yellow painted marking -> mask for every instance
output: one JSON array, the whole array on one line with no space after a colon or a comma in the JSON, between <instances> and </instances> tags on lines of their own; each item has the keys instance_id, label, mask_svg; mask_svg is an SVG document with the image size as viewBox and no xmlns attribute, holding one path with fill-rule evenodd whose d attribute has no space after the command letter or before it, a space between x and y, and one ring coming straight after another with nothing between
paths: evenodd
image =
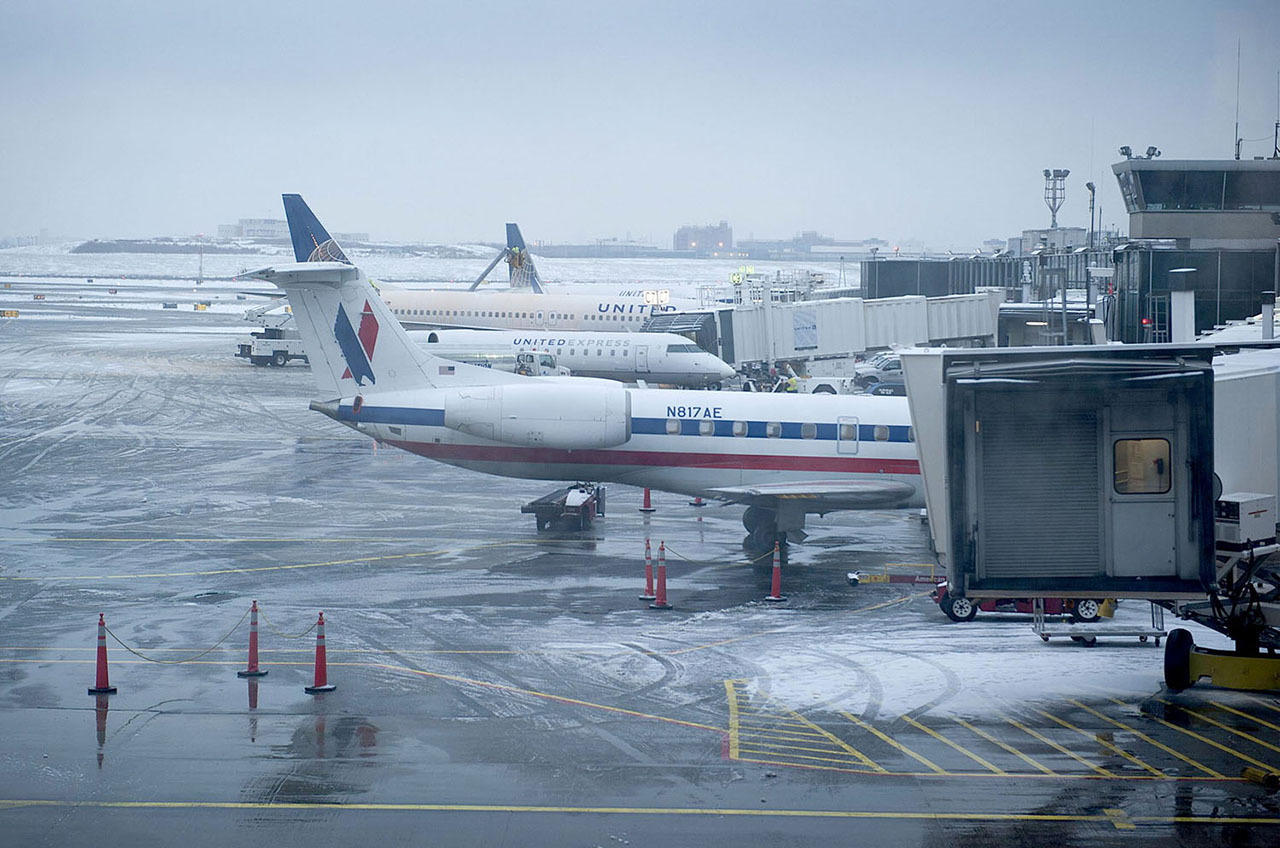
<instances>
[{"instance_id":1,"label":"yellow painted marking","mask_svg":"<svg viewBox=\"0 0 1280 848\"><path fill-rule=\"evenodd\" d=\"M1210 746L1229 754L1243 761L1267 771L1272 771L1276 769L1269 765L1188 729L1172 723L1162 718L1152 715L1149 716L1164 726L1184 734ZM1123 706L1126 704L1118 699L1111 698L1112 701Z\"/></svg>"},{"instance_id":2,"label":"yellow painted marking","mask_svg":"<svg viewBox=\"0 0 1280 848\"><path fill-rule=\"evenodd\" d=\"M1156 699L1173 707L1233 734L1273 751L1280 752L1280 748L1243 731L1238 730L1199 712L1164 699Z\"/></svg>"},{"instance_id":3,"label":"yellow painted marking","mask_svg":"<svg viewBox=\"0 0 1280 848\"><path fill-rule=\"evenodd\" d=\"M956 722L982 738L989 741L1008 752L1018 757L1031 766L1049 776L1059 776L1055 772L1024 753L1016 749L983 730L962 719L956 718Z\"/></svg>"},{"instance_id":4,"label":"yellow painted marking","mask_svg":"<svg viewBox=\"0 0 1280 848\"><path fill-rule=\"evenodd\" d=\"M1110 717L1074 699L1068 699L1070 703L1106 721L1115 726L1133 734L1138 738L1204 772L1214 778L1223 778L1226 776L1219 772L1202 764L1171 747L1153 738L1133 727Z\"/></svg>"},{"instance_id":5,"label":"yellow painted marking","mask_svg":"<svg viewBox=\"0 0 1280 848\"><path fill-rule=\"evenodd\" d=\"M923 731L939 741L944 743L978 763L982 766L997 774L1007 774L985 759L963 747L941 734L909 716L904 715L903 719L911 725Z\"/></svg>"},{"instance_id":6,"label":"yellow painted marking","mask_svg":"<svg viewBox=\"0 0 1280 848\"><path fill-rule=\"evenodd\" d=\"M869 732L889 745L913 758L937 774L949 774L945 770L923 756L913 751L880 731L868 723L863 721L850 713L843 711L840 714L861 728Z\"/></svg>"},{"instance_id":7,"label":"yellow painted marking","mask_svg":"<svg viewBox=\"0 0 1280 848\"><path fill-rule=\"evenodd\" d=\"M242 567L206 570L202 571L112 574L24 576L0 576L0 580L16 582L63 581L84 581L188 577L310 569L360 563L378 562L440 555L449 552L445 549L399 554L391 554L318 562L252 567Z\"/></svg>"},{"instance_id":8,"label":"yellow painted marking","mask_svg":"<svg viewBox=\"0 0 1280 848\"><path fill-rule=\"evenodd\" d=\"M1220 702L1214 701L1209 702L1220 709L1236 714L1274 731L1280 732L1280 727L1248 713L1238 710Z\"/></svg>"},{"instance_id":9,"label":"yellow painted marking","mask_svg":"<svg viewBox=\"0 0 1280 848\"><path fill-rule=\"evenodd\" d=\"M1280 705L1272 703L1262 698L1250 695L1245 695L1249 700L1258 704L1268 709L1278 712L1280 712Z\"/></svg>"},{"instance_id":10,"label":"yellow painted marking","mask_svg":"<svg viewBox=\"0 0 1280 848\"><path fill-rule=\"evenodd\" d=\"M830 747L812 747L787 743L785 740L776 743L760 740L742 740L741 744L750 746L757 749L764 748L781 750L785 756L788 751L807 751L817 753L824 753L829 754L834 753ZM756 753L763 753L760 750Z\"/></svg>"},{"instance_id":11,"label":"yellow painted marking","mask_svg":"<svg viewBox=\"0 0 1280 848\"><path fill-rule=\"evenodd\" d=\"M724 684L728 701L729 717L729 755L731 759L739 759L739 738L737 694L735 688L736 684L743 681L725 680Z\"/></svg>"},{"instance_id":12,"label":"yellow painted marking","mask_svg":"<svg viewBox=\"0 0 1280 848\"><path fill-rule=\"evenodd\" d=\"M1047 712L1036 709L1035 712L1068 729L1072 730L1117 754L1141 768L1156 776L1165 777L1163 772L1153 767L1116 745L1101 738L1095 733L1091 733Z\"/></svg>"},{"instance_id":13,"label":"yellow painted marking","mask_svg":"<svg viewBox=\"0 0 1280 848\"><path fill-rule=\"evenodd\" d=\"M799 759L818 762L835 763L845 766L850 766L849 758L824 757L773 751L763 751L748 749L742 749L747 753L754 753L774 758L769 762L786 765L790 759ZM827 753L835 754L840 752L834 751L828 751Z\"/></svg>"},{"instance_id":14,"label":"yellow painted marking","mask_svg":"<svg viewBox=\"0 0 1280 848\"><path fill-rule=\"evenodd\" d=\"M395 671L482 688L525 695L555 702L672 724L725 734L727 730L708 725L626 709L509 685L471 679L460 676L405 667L373 663L366 666L391 671Z\"/></svg>"},{"instance_id":15,"label":"yellow painted marking","mask_svg":"<svg viewBox=\"0 0 1280 848\"><path fill-rule=\"evenodd\" d=\"M789 628L773 628L768 630L752 633L708 643L679 649L668 652L668 655L673 656L722 646L784 632L788 632ZM921 592L884 602L843 612L839 615L853 614L873 611L907 602L916 598L927 596L927 592Z\"/></svg>"},{"instance_id":16,"label":"yellow painted marking","mask_svg":"<svg viewBox=\"0 0 1280 848\"><path fill-rule=\"evenodd\" d=\"M1112 823L1117 830L1135 830L1136 826L1123 809L1107 808L1102 811Z\"/></svg>"},{"instance_id":17,"label":"yellow painted marking","mask_svg":"<svg viewBox=\"0 0 1280 848\"><path fill-rule=\"evenodd\" d=\"M1088 767L1105 777L1116 777L1118 776L1106 769L1087 760L1044 736L1033 729L1011 718L1006 717L1005 721L1027 734Z\"/></svg>"},{"instance_id":18,"label":"yellow painted marking","mask_svg":"<svg viewBox=\"0 0 1280 848\"><path fill-rule=\"evenodd\" d=\"M763 729L754 728L750 729L740 729L740 735L744 738L759 738L798 742L810 742L824 738L819 734L807 733L801 734L782 732L773 732Z\"/></svg>"},{"instance_id":19,"label":"yellow painted marking","mask_svg":"<svg viewBox=\"0 0 1280 848\"><path fill-rule=\"evenodd\" d=\"M393 812L558 813L562 814L700 816L727 816L757 818L869 819L929 821L1070 822L1115 824L1115 812L1069 814L969 812L921 812L917 811L663 807L587 806L555 806L445 803L429 804L412 803L248 802L214 801L127 801L24 799L0 799L0 810L36 807L95 809L211 810L267 810ZM1125 816L1133 824L1183 824L1280 826L1280 817Z\"/></svg>"},{"instance_id":20,"label":"yellow painted marking","mask_svg":"<svg viewBox=\"0 0 1280 848\"><path fill-rule=\"evenodd\" d=\"M826 749L828 753L848 753L863 765L880 773L886 773L884 769L854 748L796 712L789 712L785 714L778 714L779 720L804 727L811 731L814 739L825 739L840 750L834 751ZM737 714L739 694L736 687L745 681L725 680L726 693L729 698L730 708L730 725L729 732L731 757L736 759L737 755L733 753L745 745L766 743L746 741L741 738L743 725ZM770 727L751 727L751 729L765 731L760 734L769 737ZM788 729L778 733L797 734L801 732ZM830 762L848 762L845 760L831 759ZM772 736L784 741L786 737ZM808 760L818 758L804 757ZM806 743L812 739L805 738Z\"/></svg>"}]
</instances>

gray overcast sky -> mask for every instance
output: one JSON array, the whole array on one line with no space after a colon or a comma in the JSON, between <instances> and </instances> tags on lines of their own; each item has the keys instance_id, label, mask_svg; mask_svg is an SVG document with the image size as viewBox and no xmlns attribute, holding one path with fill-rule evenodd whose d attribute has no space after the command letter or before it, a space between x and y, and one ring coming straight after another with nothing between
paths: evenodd
<instances>
[{"instance_id":1,"label":"gray overcast sky","mask_svg":"<svg viewBox=\"0 0 1280 848\"><path fill-rule=\"evenodd\" d=\"M135 236L205 232L240 217L281 217L280 192L300 191L332 230L368 230L375 238L427 240L501 239L503 221L519 220L528 238L573 242L629 233L668 244L677 225L729 219L737 237L785 237L806 228L845 238L921 239L932 248L967 248L1049 222L1042 196L1042 168L1071 168L1061 224L1088 226L1086 179L1098 181L1107 222L1125 223L1110 166L1120 145L1161 147L1166 158L1230 158L1235 107L1237 38L1242 40L1241 132L1246 156L1270 154L1280 66L1280 8L1275 0L1076 2L739 2L293 3L72 2L9 0L0 12L0 233Z\"/></svg>"}]
</instances>

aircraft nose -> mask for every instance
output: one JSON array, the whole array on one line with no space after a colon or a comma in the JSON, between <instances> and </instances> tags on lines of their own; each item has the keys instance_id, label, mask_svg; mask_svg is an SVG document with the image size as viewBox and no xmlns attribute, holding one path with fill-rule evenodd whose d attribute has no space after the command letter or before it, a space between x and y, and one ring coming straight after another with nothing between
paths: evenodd
<instances>
[{"instance_id":1,"label":"aircraft nose","mask_svg":"<svg viewBox=\"0 0 1280 848\"><path fill-rule=\"evenodd\" d=\"M736 371L732 366L722 362L720 369L720 379L727 379L736 376Z\"/></svg>"}]
</instances>

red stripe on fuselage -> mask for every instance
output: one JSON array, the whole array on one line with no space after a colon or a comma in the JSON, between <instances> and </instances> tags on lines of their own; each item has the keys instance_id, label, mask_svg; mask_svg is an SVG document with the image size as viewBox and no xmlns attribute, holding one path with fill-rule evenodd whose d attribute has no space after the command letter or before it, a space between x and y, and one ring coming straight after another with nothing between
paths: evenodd
<instances>
[{"instance_id":1,"label":"red stripe on fuselage","mask_svg":"<svg viewBox=\"0 0 1280 848\"><path fill-rule=\"evenodd\" d=\"M454 460L541 464L711 468L849 473L875 473L919 475L919 465L916 460L859 457L853 456L793 456L621 450L581 450L571 451L558 449L389 441L392 445L422 456L443 461Z\"/></svg>"}]
</instances>

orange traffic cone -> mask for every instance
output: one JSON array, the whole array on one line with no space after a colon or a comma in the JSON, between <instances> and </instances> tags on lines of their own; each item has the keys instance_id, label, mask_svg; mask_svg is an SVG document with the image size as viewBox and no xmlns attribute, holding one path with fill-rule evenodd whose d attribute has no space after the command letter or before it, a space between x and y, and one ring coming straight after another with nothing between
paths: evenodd
<instances>
[{"instance_id":1,"label":"orange traffic cone","mask_svg":"<svg viewBox=\"0 0 1280 848\"><path fill-rule=\"evenodd\" d=\"M779 602L787 600L786 596L781 594L781 579L780 546L776 541L773 555L771 592L764 600L774 602Z\"/></svg>"},{"instance_id":2,"label":"orange traffic cone","mask_svg":"<svg viewBox=\"0 0 1280 848\"><path fill-rule=\"evenodd\" d=\"M656 599L650 605L651 609L667 610L672 609L672 605L667 601L666 578L665 542L660 542L658 562Z\"/></svg>"},{"instance_id":3,"label":"orange traffic cone","mask_svg":"<svg viewBox=\"0 0 1280 848\"><path fill-rule=\"evenodd\" d=\"M94 695L107 694L113 694L117 693L117 688L110 685L108 673L106 641L106 628L104 616L101 612L98 624L96 685L88 689L88 694Z\"/></svg>"},{"instance_id":4,"label":"orange traffic cone","mask_svg":"<svg viewBox=\"0 0 1280 848\"><path fill-rule=\"evenodd\" d=\"M700 496L695 496L694 500L690 501L689 505L696 507L704 507L706 504Z\"/></svg>"},{"instance_id":5,"label":"orange traffic cone","mask_svg":"<svg viewBox=\"0 0 1280 848\"><path fill-rule=\"evenodd\" d=\"M327 683L327 667L323 611L320 611L317 624L317 635L314 672L314 684L303 688L307 694L314 694L328 692L335 690L337 685Z\"/></svg>"},{"instance_id":6,"label":"orange traffic cone","mask_svg":"<svg viewBox=\"0 0 1280 848\"><path fill-rule=\"evenodd\" d=\"M654 590L654 576L650 540L646 538L645 543L645 584L644 593L638 597L641 600L653 601L656 597Z\"/></svg>"},{"instance_id":7,"label":"orange traffic cone","mask_svg":"<svg viewBox=\"0 0 1280 848\"><path fill-rule=\"evenodd\" d=\"M247 669L236 672L238 677L245 678L265 676L268 672L259 669L258 650L259 627L258 622L258 609L256 599L252 603L250 618L249 645L248 665Z\"/></svg>"},{"instance_id":8,"label":"orange traffic cone","mask_svg":"<svg viewBox=\"0 0 1280 848\"><path fill-rule=\"evenodd\" d=\"M643 504L639 511L647 513L651 513L657 511L652 507L651 500L651 494L650 489L646 487L643 491Z\"/></svg>"}]
</instances>

